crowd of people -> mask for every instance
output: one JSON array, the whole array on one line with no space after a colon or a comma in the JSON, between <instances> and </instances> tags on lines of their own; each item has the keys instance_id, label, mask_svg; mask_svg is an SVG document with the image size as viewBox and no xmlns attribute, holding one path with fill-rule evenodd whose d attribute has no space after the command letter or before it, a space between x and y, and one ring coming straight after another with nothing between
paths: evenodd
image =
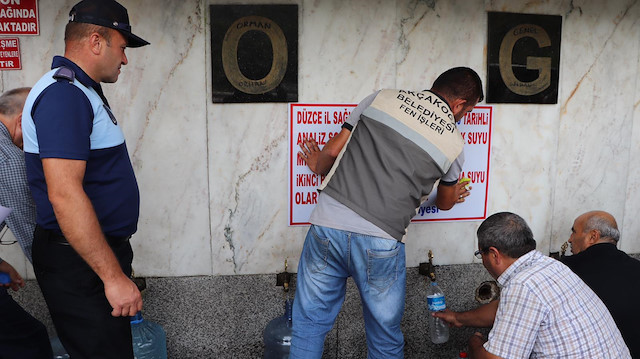
<instances>
[{"instance_id":1,"label":"crowd of people","mask_svg":"<svg viewBox=\"0 0 640 359\"><path fill-rule=\"evenodd\" d=\"M300 258L293 316L293 334L290 358L321 358L326 335L332 327L344 299L346 279L351 276L361 294L369 358L403 358L404 339L400 328L405 298L405 269L404 236L415 210L438 180L436 205L444 211L465 200L471 190L459 179L464 159L460 134L455 131L435 135L427 126L417 126L412 113L400 110L405 99L454 124L483 99L481 80L473 69L453 68L440 75L429 91L417 92L382 90L368 96L356 107L340 132L321 149L312 138L301 144L299 155L314 173L327 176L319 188L318 204L310 216L311 223ZM453 326L492 327L486 339L478 332L469 339L471 358L637 358L640 333L636 325L640 312L633 307L640 297L640 262L616 248L619 235L615 219L604 211L593 211L576 218L569 241L573 254L562 263L537 251L535 238L523 218L514 213L500 212L489 217L479 226L477 256L502 288L500 299L467 312L442 311L433 314ZM449 105L445 111L438 113L438 100Z\"/></svg>"},{"instance_id":2,"label":"crowd of people","mask_svg":"<svg viewBox=\"0 0 640 359\"><path fill-rule=\"evenodd\" d=\"M129 63L124 50L150 44L132 33L127 10L114 0L82 0L71 9L65 31L65 55L53 57L52 68L32 87L6 91L0 98L0 205L13 210L1 225L9 227L32 265L58 336L72 358L133 358L129 318L142 309L141 293L130 279L133 254L129 240L136 231L139 211L138 187L122 132L100 85L117 81L121 67ZM437 182L437 206L445 211L464 201L472 188L459 180L464 160L463 139L455 124L485 98L479 75L468 67L456 67L443 72L428 91L379 90L367 97L356 107L340 131L321 149L312 138L302 143L299 155L312 171L327 177L318 189L320 193L300 257L293 312L293 333L290 358L322 358L326 335L333 326L345 296L347 277L353 277L361 298L369 358L404 358L404 340L400 326L405 304L406 269L404 244L408 226L416 210ZM512 212L499 212L488 217L478 228L478 258L502 288L499 300L462 313L449 310L432 314L454 326L491 327L487 338L478 332L468 340L472 358L640 358L640 312L635 306L640 300L640 263L615 247L621 237L614 217L605 211L589 211L576 218L569 241L573 255L557 261L536 250L536 242L525 220ZM12 265L0 259L0 271L10 274L10 283L0 288L0 358L52 358L46 327L19 306L6 291L24 286L24 281ZM408 105L422 110L424 117L403 109Z\"/></svg>"},{"instance_id":3,"label":"crowd of people","mask_svg":"<svg viewBox=\"0 0 640 359\"><path fill-rule=\"evenodd\" d=\"M433 314L453 326L492 327L487 338L476 332L469 340L469 348L473 358L524 358L533 357L570 358L621 358L638 357L640 331L635 324L638 317L636 305L640 299L640 289L630 283L640 283L640 262L616 248L619 232L614 217L603 211L592 211L581 215L575 220L569 241L573 255L564 258L563 263L537 251L532 232L524 220L516 214L507 212L496 213L485 220L478 229L478 254L485 267L501 286L500 298L470 311L458 312L447 310ZM618 286L622 281L626 285Z\"/></svg>"}]
</instances>

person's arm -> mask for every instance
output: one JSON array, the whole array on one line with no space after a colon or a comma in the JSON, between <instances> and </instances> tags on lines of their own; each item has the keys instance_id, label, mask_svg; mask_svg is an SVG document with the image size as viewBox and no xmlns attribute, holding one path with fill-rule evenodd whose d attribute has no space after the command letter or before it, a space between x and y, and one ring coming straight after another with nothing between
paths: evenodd
<instances>
[{"instance_id":1,"label":"person's arm","mask_svg":"<svg viewBox=\"0 0 640 359\"><path fill-rule=\"evenodd\" d=\"M512 283L508 286L502 288L499 306L496 315L493 326L487 340L482 346L489 353L505 358L529 358L537 341L544 322L548 322L550 313L549 305L543 301L539 292L534 292L535 286L528 286L522 283ZM480 349L481 356L485 353Z\"/></svg>"},{"instance_id":2,"label":"person's arm","mask_svg":"<svg viewBox=\"0 0 640 359\"><path fill-rule=\"evenodd\" d=\"M447 309L443 311L431 313L433 316L440 318L452 326L459 327L489 327L493 325L499 303L499 299L483 305L482 305L475 309L463 312L455 312Z\"/></svg>"},{"instance_id":3,"label":"person's arm","mask_svg":"<svg viewBox=\"0 0 640 359\"><path fill-rule=\"evenodd\" d=\"M297 152L302 160L306 163L311 171L317 174L326 175L330 170L340 152L348 140L351 132L348 128L343 127L339 133L328 141L321 151L314 139L308 139L300 144L301 151Z\"/></svg>"},{"instance_id":4,"label":"person's arm","mask_svg":"<svg viewBox=\"0 0 640 359\"><path fill-rule=\"evenodd\" d=\"M13 210L6 220L6 224L19 242L23 252L30 262L32 261L31 254L31 248L33 237L33 233L36 223L36 212L35 208L28 185L25 167L24 157L16 155L12 156L0 166L0 204ZM4 225L0 224L0 230Z\"/></svg>"},{"instance_id":5,"label":"person's arm","mask_svg":"<svg viewBox=\"0 0 640 359\"><path fill-rule=\"evenodd\" d=\"M341 128L340 132L329 140L325 145L321 151L314 139L308 139L299 144L301 151L298 152L298 156L306 163L312 172L322 175L326 175L331 169L337 157L349 139L350 135L359 121L362 114L365 109L372 104L379 91L376 91L365 98L355 107Z\"/></svg>"},{"instance_id":6,"label":"person's arm","mask_svg":"<svg viewBox=\"0 0 640 359\"><path fill-rule=\"evenodd\" d=\"M470 184L469 182L460 182L459 178L462 172L462 168L464 163L464 152L462 152L453 162L447 172L443 175L438 184L435 205L442 210L449 210L456 204L464 202L466 197L469 196Z\"/></svg>"},{"instance_id":7,"label":"person's arm","mask_svg":"<svg viewBox=\"0 0 640 359\"><path fill-rule=\"evenodd\" d=\"M442 210L449 210L456 204L464 202L466 197L470 195L469 191L472 187L467 188L468 182L459 182L452 185L447 185L440 183L437 188L437 192L436 199L435 203L438 208Z\"/></svg>"},{"instance_id":8,"label":"person's arm","mask_svg":"<svg viewBox=\"0 0 640 359\"><path fill-rule=\"evenodd\" d=\"M470 358L475 359L502 359L502 357L497 356L487 351L483 346L486 341L484 337L481 333L477 332L470 337L468 344L470 352Z\"/></svg>"},{"instance_id":9,"label":"person's arm","mask_svg":"<svg viewBox=\"0 0 640 359\"><path fill-rule=\"evenodd\" d=\"M49 199L53 207L57 221L65 237L71 245L96 273L104 283L105 294L113 310L111 314L115 316L132 316L142 309L142 300L140 292L134 283L124 274L116 257L107 242L105 238L92 205L83 188L83 180L86 167L86 161L55 158L43 158L42 162L47 186Z\"/></svg>"},{"instance_id":10,"label":"person's arm","mask_svg":"<svg viewBox=\"0 0 640 359\"><path fill-rule=\"evenodd\" d=\"M7 262L0 259L0 272L8 273L11 279L11 282L7 284L2 284L1 286L11 287L16 292L20 287L24 287L25 283L23 279L17 271Z\"/></svg>"}]
</instances>

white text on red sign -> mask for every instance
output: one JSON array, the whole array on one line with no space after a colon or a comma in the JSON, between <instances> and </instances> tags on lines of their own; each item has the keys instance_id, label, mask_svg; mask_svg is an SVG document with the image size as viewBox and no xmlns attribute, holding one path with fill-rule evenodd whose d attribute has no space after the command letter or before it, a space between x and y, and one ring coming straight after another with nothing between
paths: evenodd
<instances>
[{"instance_id":1,"label":"white text on red sign","mask_svg":"<svg viewBox=\"0 0 640 359\"><path fill-rule=\"evenodd\" d=\"M37 0L0 0L0 35L39 35L38 21Z\"/></svg>"}]
</instances>

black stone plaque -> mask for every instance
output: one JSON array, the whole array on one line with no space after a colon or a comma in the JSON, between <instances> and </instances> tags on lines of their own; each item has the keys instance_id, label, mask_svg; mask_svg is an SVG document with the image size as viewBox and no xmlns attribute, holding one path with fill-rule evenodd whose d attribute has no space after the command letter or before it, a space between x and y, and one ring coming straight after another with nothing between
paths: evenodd
<instances>
[{"instance_id":1,"label":"black stone plaque","mask_svg":"<svg viewBox=\"0 0 640 359\"><path fill-rule=\"evenodd\" d=\"M210 5L211 18L212 84L212 102L217 103L280 102L298 102L298 5Z\"/></svg>"},{"instance_id":2,"label":"black stone plaque","mask_svg":"<svg viewBox=\"0 0 640 359\"><path fill-rule=\"evenodd\" d=\"M487 56L488 70L487 93L487 103L526 103L553 104L557 103L558 93L561 29L562 17L554 15L542 15L494 12L488 12L488 47Z\"/></svg>"}]
</instances>

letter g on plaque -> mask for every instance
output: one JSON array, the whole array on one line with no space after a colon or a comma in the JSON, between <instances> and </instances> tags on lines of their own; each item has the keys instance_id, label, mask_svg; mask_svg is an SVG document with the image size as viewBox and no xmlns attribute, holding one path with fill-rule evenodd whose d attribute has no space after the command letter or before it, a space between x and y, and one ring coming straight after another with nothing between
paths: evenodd
<instances>
[{"instance_id":1,"label":"letter g on plaque","mask_svg":"<svg viewBox=\"0 0 640 359\"><path fill-rule=\"evenodd\" d=\"M553 15L539 15L493 12L488 12L488 49L487 53L488 61L487 103L526 103L553 104L557 103L559 74L560 46L562 17Z\"/></svg>"}]
</instances>

